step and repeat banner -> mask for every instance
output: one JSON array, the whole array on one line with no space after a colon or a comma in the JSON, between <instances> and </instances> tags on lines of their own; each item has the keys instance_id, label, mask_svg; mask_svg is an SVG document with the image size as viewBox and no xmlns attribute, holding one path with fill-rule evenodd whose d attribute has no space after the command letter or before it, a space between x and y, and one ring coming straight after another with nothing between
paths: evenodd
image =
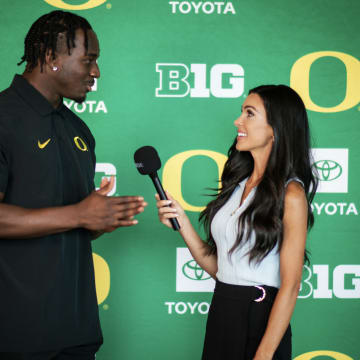
<instances>
[{"instance_id":1,"label":"step and repeat banner","mask_svg":"<svg viewBox=\"0 0 360 360\"><path fill-rule=\"evenodd\" d=\"M140 146L151 145L158 150L163 165L159 173L165 188L179 200L196 226L199 213L209 200L210 188L217 187L228 148L237 134L233 122L239 116L242 103L250 89L261 84L288 84L300 94L307 107L312 131L314 164L318 171L320 186L313 205L316 222L308 237L308 248L311 252L311 264L304 267L303 280L293 320L293 360L360 360L360 184L360 90L359 1L235 0L231 1L103 0L1 0L0 24L1 90L9 86L14 73L22 73L24 66L16 65L23 53L23 42L30 25L41 15L56 9L73 11L88 19L98 36L101 49L99 61L101 76L83 104L66 99L65 104L88 124L96 139L97 164L95 182L98 187L103 176L115 175L117 183L112 195L143 195L149 204L145 212L138 216L139 225L104 235L93 243L99 308L105 341L97 356L99 360L138 360L148 359L165 360L200 359L206 320L214 283L192 258L178 234L158 223L152 182L148 177L140 176L134 165L133 154Z\"/></svg>"}]
</instances>

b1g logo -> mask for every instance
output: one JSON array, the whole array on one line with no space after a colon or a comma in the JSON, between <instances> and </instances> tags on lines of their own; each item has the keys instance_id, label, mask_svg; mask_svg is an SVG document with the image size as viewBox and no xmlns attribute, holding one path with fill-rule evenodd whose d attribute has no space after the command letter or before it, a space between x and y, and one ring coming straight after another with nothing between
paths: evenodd
<instances>
[{"instance_id":1,"label":"b1g logo","mask_svg":"<svg viewBox=\"0 0 360 360\"><path fill-rule=\"evenodd\" d=\"M66 2L62 0L43 0L48 4L58 8L69 10L84 10L89 9L100 6L100 5L104 4L107 0L89 0L84 3L79 5L75 5L69 4Z\"/></svg>"},{"instance_id":2,"label":"b1g logo","mask_svg":"<svg viewBox=\"0 0 360 360\"><path fill-rule=\"evenodd\" d=\"M156 71L159 75L159 87L155 90L156 97L182 97L189 96L195 98L207 98L211 95L220 98L236 98L241 96L244 92L244 70L240 64L217 64L211 67L208 82L207 75L207 64L191 64L190 67L181 63L156 63Z\"/></svg>"},{"instance_id":3,"label":"b1g logo","mask_svg":"<svg viewBox=\"0 0 360 360\"><path fill-rule=\"evenodd\" d=\"M313 167L315 171L315 174L319 181L319 186L317 190L318 193L348 193L348 149L331 149L315 148L311 150L314 160Z\"/></svg>"},{"instance_id":4,"label":"b1g logo","mask_svg":"<svg viewBox=\"0 0 360 360\"><path fill-rule=\"evenodd\" d=\"M213 292L215 281L211 278L209 274L204 271L196 262L187 248L177 248L176 273L176 292Z\"/></svg>"},{"instance_id":5,"label":"b1g logo","mask_svg":"<svg viewBox=\"0 0 360 360\"><path fill-rule=\"evenodd\" d=\"M117 173L116 168L113 164L109 163L98 163L96 164L95 173L96 171L95 181L100 185L102 179L105 177L109 178L111 176L115 176L115 182L114 187L108 194L108 196L114 195L116 191L116 175ZM101 179L98 179L98 175L100 175ZM96 186L96 190L100 189Z\"/></svg>"},{"instance_id":6,"label":"b1g logo","mask_svg":"<svg viewBox=\"0 0 360 360\"><path fill-rule=\"evenodd\" d=\"M332 273L332 284L330 284L330 270L329 265L313 265L312 268L305 265L304 268L304 272L299 294L298 298L308 298L312 296L314 299L318 298L322 298L322 299L335 297L345 299L360 299L360 265L339 265L335 267Z\"/></svg>"}]
</instances>

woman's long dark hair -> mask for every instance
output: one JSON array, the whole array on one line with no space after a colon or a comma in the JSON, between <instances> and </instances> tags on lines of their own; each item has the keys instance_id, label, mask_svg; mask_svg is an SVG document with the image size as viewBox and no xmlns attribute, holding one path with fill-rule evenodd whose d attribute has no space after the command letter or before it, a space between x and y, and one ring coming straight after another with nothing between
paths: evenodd
<instances>
[{"instance_id":1,"label":"woman's long dark hair","mask_svg":"<svg viewBox=\"0 0 360 360\"><path fill-rule=\"evenodd\" d=\"M314 218L310 204L314 197L317 186L317 180L313 173L311 165L312 161L310 151L310 137L308 119L304 104L298 94L288 86L282 85L263 85L250 90L249 94L258 94L262 100L265 108L268 124L272 127L274 135L274 142L262 180L258 185L253 200L239 218L239 233L235 243L229 253L231 254L241 243L249 240L251 232L246 230L246 226L255 232L256 241L249 253L249 261L259 263L277 244L281 248L283 236L283 226L284 200L287 180L296 177L303 182L308 204L308 230L313 226ZM211 201L200 215L200 221L203 222L212 253L216 253L216 246L211 231L211 223L218 210L224 205L240 182L251 175L254 167L254 161L249 151L236 151L236 138L228 152L228 158L221 177L222 186L215 199ZM308 260L307 252L304 260Z\"/></svg>"}]
</instances>

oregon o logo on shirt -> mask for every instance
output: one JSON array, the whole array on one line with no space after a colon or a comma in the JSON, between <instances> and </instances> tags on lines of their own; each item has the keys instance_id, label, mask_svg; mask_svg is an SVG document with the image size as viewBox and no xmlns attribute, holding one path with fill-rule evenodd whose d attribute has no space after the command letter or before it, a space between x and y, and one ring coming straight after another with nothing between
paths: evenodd
<instances>
[{"instance_id":1,"label":"oregon o logo on shirt","mask_svg":"<svg viewBox=\"0 0 360 360\"><path fill-rule=\"evenodd\" d=\"M62 0L43 0L50 5L63 9L70 10L84 10L94 8L99 6L105 3L108 0L89 0L87 1L83 4L77 5L73 5L69 4Z\"/></svg>"},{"instance_id":2,"label":"oregon o logo on shirt","mask_svg":"<svg viewBox=\"0 0 360 360\"><path fill-rule=\"evenodd\" d=\"M82 151L88 151L88 148L86 144L80 137L76 136L75 138L74 136L74 142L77 148Z\"/></svg>"}]
</instances>

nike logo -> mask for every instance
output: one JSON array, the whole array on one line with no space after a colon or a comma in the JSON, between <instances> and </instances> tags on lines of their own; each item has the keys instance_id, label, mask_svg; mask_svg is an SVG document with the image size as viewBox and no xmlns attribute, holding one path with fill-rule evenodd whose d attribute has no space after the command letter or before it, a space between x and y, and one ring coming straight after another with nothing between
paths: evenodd
<instances>
[{"instance_id":1,"label":"nike logo","mask_svg":"<svg viewBox=\"0 0 360 360\"><path fill-rule=\"evenodd\" d=\"M39 139L38 142L38 147L41 149L45 148L48 144L50 142L51 138L48 139L48 140L43 143L40 143Z\"/></svg>"}]
</instances>

